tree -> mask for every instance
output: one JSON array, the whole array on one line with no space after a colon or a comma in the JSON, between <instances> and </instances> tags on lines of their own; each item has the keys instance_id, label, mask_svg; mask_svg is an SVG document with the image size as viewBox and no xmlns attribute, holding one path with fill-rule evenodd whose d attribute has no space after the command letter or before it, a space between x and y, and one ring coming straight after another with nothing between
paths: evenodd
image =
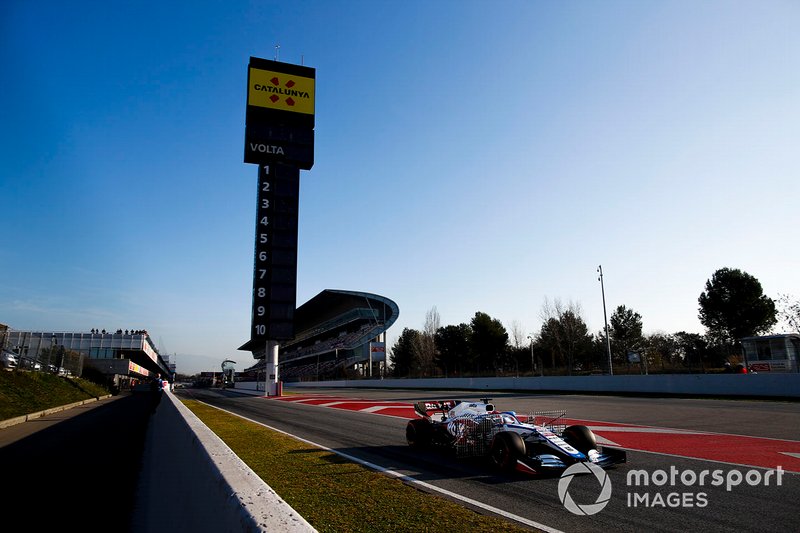
<instances>
[{"instance_id":1,"label":"tree","mask_svg":"<svg viewBox=\"0 0 800 533\"><path fill-rule=\"evenodd\" d=\"M738 269L723 268L716 271L706 283L705 290L699 297L699 319L707 329L709 337L719 344L738 345L741 338L757 335L770 329L776 322L776 309L774 301L763 294L762 286L756 278Z\"/></svg>"},{"instance_id":2,"label":"tree","mask_svg":"<svg viewBox=\"0 0 800 533\"><path fill-rule=\"evenodd\" d=\"M536 339L536 344L537 350L550 355L550 366L554 369L558 366L562 366L566 364L563 350L562 349L562 336L558 319L554 318L548 318L542 325Z\"/></svg>"},{"instance_id":3,"label":"tree","mask_svg":"<svg viewBox=\"0 0 800 533\"><path fill-rule=\"evenodd\" d=\"M609 334L611 338L613 350L619 360L620 358L628 364L627 353L638 350L643 347L644 341L642 334L642 318L640 314L628 308L624 305L620 305L615 309L610 318L610 329Z\"/></svg>"},{"instance_id":4,"label":"tree","mask_svg":"<svg viewBox=\"0 0 800 533\"><path fill-rule=\"evenodd\" d=\"M778 302L779 310L778 314L780 318L785 324L789 332L800 332L800 300L794 299L787 294L779 295Z\"/></svg>"},{"instance_id":5,"label":"tree","mask_svg":"<svg viewBox=\"0 0 800 533\"><path fill-rule=\"evenodd\" d=\"M393 367L392 372L395 377L408 377L418 372L419 366L416 355L416 349L417 339L420 335L419 331L408 328L404 328L400 336L392 347L392 363Z\"/></svg>"},{"instance_id":6,"label":"tree","mask_svg":"<svg viewBox=\"0 0 800 533\"><path fill-rule=\"evenodd\" d=\"M556 367L556 359L563 365L567 366L567 371L570 376L574 368L590 362L592 350L592 337L588 332L588 328L581 315L580 305L571 302L565 307L558 298L551 304L546 298L541 313L544 322L540 331L537 343L542 351L550 353L552 366Z\"/></svg>"},{"instance_id":7,"label":"tree","mask_svg":"<svg viewBox=\"0 0 800 533\"><path fill-rule=\"evenodd\" d=\"M677 342L675 336L664 333L654 333L644 338L645 352L649 364L660 366L662 371L666 370L668 364L671 368L675 363L679 356L679 347Z\"/></svg>"},{"instance_id":8,"label":"tree","mask_svg":"<svg viewBox=\"0 0 800 533\"><path fill-rule=\"evenodd\" d=\"M712 351L705 336L695 333L689 333L682 331L673 334L676 344L677 352L682 362L683 366L688 367L690 370L696 366L700 366L705 373L705 361L712 355ZM715 360L712 364L716 364Z\"/></svg>"},{"instance_id":9,"label":"tree","mask_svg":"<svg viewBox=\"0 0 800 533\"><path fill-rule=\"evenodd\" d=\"M493 319L486 313L476 312L470 324L472 333L470 339L470 346L475 370L479 372L491 369L496 371L503 366L505 358L508 339L508 334L505 328L499 320Z\"/></svg>"},{"instance_id":10,"label":"tree","mask_svg":"<svg viewBox=\"0 0 800 533\"><path fill-rule=\"evenodd\" d=\"M526 342L527 338L522 325L517 319L510 322L508 329L510 336L511 345L507 347L507 357L508 363L512 365L515 372L517 375L522 368L523 372L527 368L532 369L532 362L531 358L530 345Z\"/></svg>"},{"instance_id":11,"label":"tree","mask_svg":"<svg viewBox=\"0 0 800 533\"><path fill-rule=\"evenodd\" d=\"M511 339L513 347L518 349L522 348L525 342L526 338L522 324L517 320L513 320L510 324L508 329L510 332Z\"/></svg>"},{"instance_id":12,"label":"tree","mask_svg":"<svg viewBox=\"0 0 800 533\"><path fill-rule=\"evenodd\" d=\"M608 356L609 358L608 348L610 344L606 339L606 333L605 329L600 329L592 336L591 345L591 363L594 368L601 369L605 372L608 372L609 362Z\"/></svg>"},{"instance_id":13,"label":"tree","mask_svg":"<svg viewBox=\"0 0 800 533\"><path fill-rule=\"evenodd\" d=\"M440 327L440 318L435 305L427 312L423 331L416 338L415 347L418 361L422 375L427 376L434 374L436 366L436 358L437 350L435 338L436 333Z\"/></svg>"},{"instance_id":14,"label":"tree","mask_svg":"<svg viewBox=\"0 0 800 533\"><path fill-rule=\"evenodd\" d=\"M446 377L453 375L462 375L464 368L470 367L470 343L471 329L468 324L463 323L458 325L450 325L442 327L436 332L435 342L438 350L437 359L437 364Z\"/></svg>"}]
</instances>

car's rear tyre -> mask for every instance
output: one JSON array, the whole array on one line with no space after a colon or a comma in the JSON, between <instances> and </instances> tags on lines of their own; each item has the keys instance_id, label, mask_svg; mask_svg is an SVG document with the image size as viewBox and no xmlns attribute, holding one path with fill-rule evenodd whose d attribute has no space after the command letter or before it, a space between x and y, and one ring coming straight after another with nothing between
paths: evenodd
<instances>
[{"instance_id":1,"label":"car's rear tyre","mask_svg":"<svg viewBox=\"0 0 800 533\"><path fill-rule=\"evenodd\" d=\"M525 455L525 442L519 434L512 432L501 432L495 436L490 449L490 459L493 465L500 470L507 471L513 470L516 464L517 460Z\"/></svg>"},{"instance_id":2,"label":"car's rear tyre","mask_svg":"<svg viewBox=\"0 0 800 533\"><path fill-rule=\"evenodd\" d=\"M431 443L432 429L430 424L431 423L424 419L413 419L408 422L406 429L406 437L408 445L415 448L424 448L429 447Z\"/></svg>"},{"instance_id":3,"label":"car's rear tyre","mask_svg":"<svg viewBox=\"0 0 800 533\"><path fill-rule=\"evenodd\" d=\"M561 437L569 444L582 453L586 454L588 451L597 449L597 445L596 438L592 431L587 427L582 425L574 425L566 428Z\"/></svg>"}]
</instances>

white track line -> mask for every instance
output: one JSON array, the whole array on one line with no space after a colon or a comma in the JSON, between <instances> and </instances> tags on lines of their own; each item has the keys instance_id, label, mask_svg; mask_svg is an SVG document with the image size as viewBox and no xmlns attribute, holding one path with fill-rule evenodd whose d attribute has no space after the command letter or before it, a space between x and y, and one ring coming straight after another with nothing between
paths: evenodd
<instances>
[{"instance_id":1,"label":"white track line","mask_svg":"<svg viewBox=\"0 0 800 533\"><path fill-rule=\"evenodd\" d=\"M589 425L588 428L593 431L604 432L642 433L669 434L698 435L708 435L708 433L695 431L665 428L643 427L615 426L595 426Z\"/></svg>"},{"instance_id":2,"label":"white track line","mask_svg":"<svg viewBox=\"0 0 800 533\"><path fill-rule=\"evenodd\" d=\"M596 442L601 445L604 446L620 447L620 445L619 444L604 437L598 434L595 434Z\"/></svg>"},{"instance_id":3,"label":"white track line","mask_svg":"<svg viewBox=\"0 0 800 533\"><path fill-rule=\"evenodd\" d=\"M291 437L300 441L340 456L371 469L398 479L406 483L417 485L452 498L520 523L551 533L563 533L562 531L511 513L484 503L419 480L393 470L385 468L316 443L279 429L216 406L200 401L205 405L238 417Z\"/></svg>"},{"instance_id":4,"label":"white track line","mask_svg":"<svg viewBox=\"0 0 800 533\"><path fill-rule=\"evenodd\" d=\"M375 413L385 409L395 408L395 406L379 405L378 406L374 406L366 408L361 409L357 412L374 413Z\"/></svg>"}]
</instances>

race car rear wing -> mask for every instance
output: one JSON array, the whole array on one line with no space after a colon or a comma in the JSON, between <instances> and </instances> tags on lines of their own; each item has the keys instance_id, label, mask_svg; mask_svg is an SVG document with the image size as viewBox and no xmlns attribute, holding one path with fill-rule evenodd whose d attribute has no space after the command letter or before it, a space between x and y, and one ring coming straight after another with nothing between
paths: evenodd
<instances>
[{"instance_id":1,"label":"race car rear wing","mask_svg":"<svg viewBox=\"0 0 800 533\"><path fill-rule=\"evenodd\" d=\"M414 405L415 412L424 418L431 419L433 416L440 415L436 418L442 418L457 405L461 403L461 400L444 400L440 401L424 401L416 402Z\"/></svg>"}]
</instances>

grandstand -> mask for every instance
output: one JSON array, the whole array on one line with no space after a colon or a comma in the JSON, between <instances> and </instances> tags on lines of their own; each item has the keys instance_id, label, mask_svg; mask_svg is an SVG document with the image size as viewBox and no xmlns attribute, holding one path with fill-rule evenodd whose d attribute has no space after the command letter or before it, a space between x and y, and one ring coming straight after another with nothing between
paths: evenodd
<instances>
[{"instance_id":1,"label":"grandstand","mask_svg":"<svg viewBox=\"0 0 800 533\"><path fill-rule=\"evenodd\" d=\"M350 377L366 377L382 375L386 365L385 354L386 331L397 319L399 312L397 304L386 297L362 292L328 289L323 291L297 309L295 313L295 338L280 346L278 360L280 381L288 382L326 380ZM262 380L265 367L265 346L250 341L238 349L251 352L258 363L242 371L243 379Z\"/></svg>"}]
</instances>

